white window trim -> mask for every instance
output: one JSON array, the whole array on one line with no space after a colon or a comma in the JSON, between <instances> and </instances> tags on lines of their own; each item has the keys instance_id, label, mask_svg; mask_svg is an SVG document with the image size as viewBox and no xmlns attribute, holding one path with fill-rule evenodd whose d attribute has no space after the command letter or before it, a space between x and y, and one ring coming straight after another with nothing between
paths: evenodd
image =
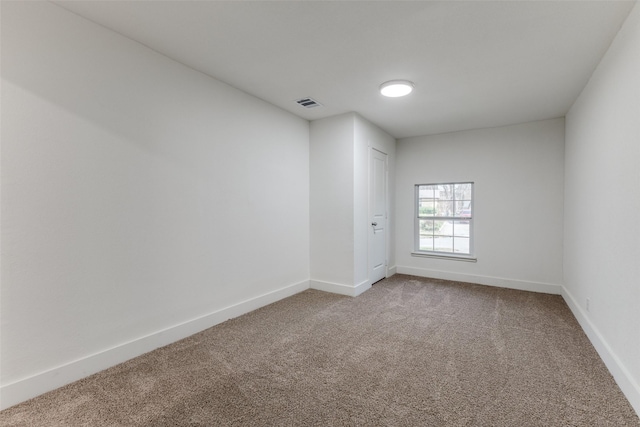
<instances>
[{"instance_id":1,"label":"white window trim","mask_svg":"<svg viewBox=\"0 0 640 427\"><path fill-rule=\"evenodd\" d=\"M411 256L417 257L432 258L452 260L470 262L477 262L477 258L473 256L469 255L464 255L443 253L435 252L419 251L411 252Z\"/></svg>"},{"instance_id":2,"label":"white window trim","mask_svg":"<svg viewBox=\"0 0 640 427\"><path fill-rule=\"evenodd\" d=\"M414 237L414 249L411 253L411 256L418 257L442 259L469 262L477 262L475 255L474 233L475 213L475 183L472 181L462 181L458 182L448 182L440 183L414 184L414 227L413 231ZM469 221L469 254L458 254L454 253L419 250L420 244L419 220L421 219L419 216L419 186L462 184L472 184L471 191L471 209L472 215ZM442 218L455 219L454 217L434 217L434 219Z\"/></svg>"}]
</instances>

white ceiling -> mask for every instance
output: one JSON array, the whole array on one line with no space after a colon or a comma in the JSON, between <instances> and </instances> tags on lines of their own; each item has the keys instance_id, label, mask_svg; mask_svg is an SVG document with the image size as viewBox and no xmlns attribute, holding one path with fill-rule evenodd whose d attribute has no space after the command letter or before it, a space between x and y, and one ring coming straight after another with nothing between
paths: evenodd
<instances>
[{"instance_id":1,"label":"white ceiling","mask_svg":"<svg viewBox=\"0 0 640 427\"><path fill-rule=\"evenodd\" d=\"M274 1L55 1L58 5L122 34L188 66L309 120L355 111L397 138L518 123L564 116L584 86L633 6L633 1ZM379 84L391 79L408 79L416 84L415 92L404 98L383 98L378 91ZM324 106L307 110L294 102L301 97L312 97Z\"/></svg>"}]
</instances>

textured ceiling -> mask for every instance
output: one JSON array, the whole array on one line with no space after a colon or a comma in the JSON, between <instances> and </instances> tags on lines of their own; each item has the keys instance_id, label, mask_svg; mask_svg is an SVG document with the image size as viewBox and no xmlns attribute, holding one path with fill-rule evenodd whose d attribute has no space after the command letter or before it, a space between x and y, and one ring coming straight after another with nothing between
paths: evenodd
<instances>
[{"instance_id":1,"label":"textured ceiling","mask_svg":"<svg viewBox=\"0 0 640 427\"><path fill-rule=\"evenodd\" d=\"M143 44L175 60L309 120L355 111L397 138L518 123L564 116L584 86L633 6L633 1L340 1L327 2L317 1L55 1L61 6ZM377 92L380 83L393 79L408 79L416 84L415 92L404 98L386 99ZM324 106L308 110L294 102L301 97L312 97Z\"/></svg>"}]
</instances>

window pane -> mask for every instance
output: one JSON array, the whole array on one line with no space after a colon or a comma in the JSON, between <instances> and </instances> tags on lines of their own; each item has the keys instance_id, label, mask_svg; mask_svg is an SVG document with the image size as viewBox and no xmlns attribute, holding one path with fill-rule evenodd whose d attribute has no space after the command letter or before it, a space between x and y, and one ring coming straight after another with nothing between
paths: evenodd
<instances>
[{"instance_id":1,"label":"window pane","mask_svg":"<svg viewBox=\"0 0 640 427\"><path fill-rule=\"evenodd\" d=\"M437 200L436 211L436 215L439 216L453 216L453 202L451 201L445 201L439 200L438 202Z\"/></svg>"},{"instance_id":2,"label":"window pane","mask_svg":"<svg viewBox=\"0 0 640 427\"><path fill-rule=\"evenodd\" d=\"M469 254L469 238L465 237L454 237L454 252L457 253Z\"/></svg>"},{"instance_id":3,"label":"window pane","mask_svg":"<svg viewBox=\"0 0 640 427\"><path fill-rule=\"evenodd\" d=\"M451 233L456 237L468 237L470 236L469 231L470 226L469 221L465 221L463 220L461 221L454 221L454 233Z\"/></svg>"},{"instance_id":4,"label":"window pane","mask_svg":"<svg viewBox=\"0 0 640 427\"><path fill-rule=\"evenodd\" d=\"M421 199L419 203L419 211L418 213L420 217L429 216L434 216L436 211L435 207L435 203L433 200Z\"/></svg>"},{"instance_id":5,"label":"window pane","mask_svg":"<svg viewBox=\"0 0 640 427\"><path fill-rule=\"evenodd\" d=\"M436 235L444 235L449 236L453 235L453 230L450 222L444 221L434 221L433 230L433 234Z\"/></svg>"},{"instance_id":6,"label":"window pane","mask_svg":"<svg viewBox=\"0 0 640 427\"><path fill-rule=\"evenodd\" d=\"M418 186L418 197L421 199L434 199L434 186L430 185L420 185L422 186Z\"/></svg>"},{"instance_id":7,"label":"window pane","mask_svg":"<svg viewBox=\"0 0 640 427\"><path fill-rule=\"evenodd\" d=\"M446 252L453 252L453 238L451 237L434 237L434 249L435 251Z\"/></svg>"},{"instance_id":8,"label":"window pane","mask_svg":"<svg viewBox=\"0 0 640 427\"><path fill-rule=\"evenodd\" d=\"M472 183L463 183L461 184L455 184L455 198L458 200L471 200L472 187Z\"/></svg>"},{"instance_id":9,"label":"window pane","mask_svg":"<svg viewBox=\"0 0 640 427\"><path fill-rule=\"evenodd\" d=\"M453 185L451 184L441 184L437 186L435 197L438 199L443 200L453 200Z\"/></svg>"},{"instance_id":10,"label":"window pane","mask_svg":"<svg viewBox=\"0 0 640 427\"><path fill-rule=\"evenodd\" d=\"M433 234L434 226L434 221L432 220L421 220L423 219L419 220L420 226L420 235L431 235Z\"/></svg>"},{"instance_id":11,"label":"window pane","mask_svg":"<svg viewBox=\"0 0 640 427\"><path fill-rule=\"evenodd\" d=\"M429 236L430 237L420 236L419 250L426 251L433 251L433 237Z\"/></svg>"},{"instance_id":12,"label":"window pane","mask_svg":"<svg viewBox=\"0 0 640 427\"><path fill-rule=\"evenodd\" d=\"M455 202L455 216L469 218L472 216L471 204L471 200L458 200L456 201Z\"/></svg>"}]
</instances>

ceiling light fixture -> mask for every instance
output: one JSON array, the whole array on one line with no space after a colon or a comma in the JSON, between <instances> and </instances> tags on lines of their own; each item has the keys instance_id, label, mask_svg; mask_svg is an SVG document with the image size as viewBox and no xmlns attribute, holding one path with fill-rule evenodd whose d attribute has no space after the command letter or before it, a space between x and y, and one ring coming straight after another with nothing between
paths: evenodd
<instances>
[{"instance_id":1,"label":"ceiling light fixture","mask_svg":"<svg viewBox=\"0 0 640 427\"><path fill-rule=\"evenodd\" d=\"M404 80L393 80L383 83L380 87L380 92L383 96L390 97L399 97L407 95L413 91L414 85L412 82Z\"/></svg>"}]
</instances>

